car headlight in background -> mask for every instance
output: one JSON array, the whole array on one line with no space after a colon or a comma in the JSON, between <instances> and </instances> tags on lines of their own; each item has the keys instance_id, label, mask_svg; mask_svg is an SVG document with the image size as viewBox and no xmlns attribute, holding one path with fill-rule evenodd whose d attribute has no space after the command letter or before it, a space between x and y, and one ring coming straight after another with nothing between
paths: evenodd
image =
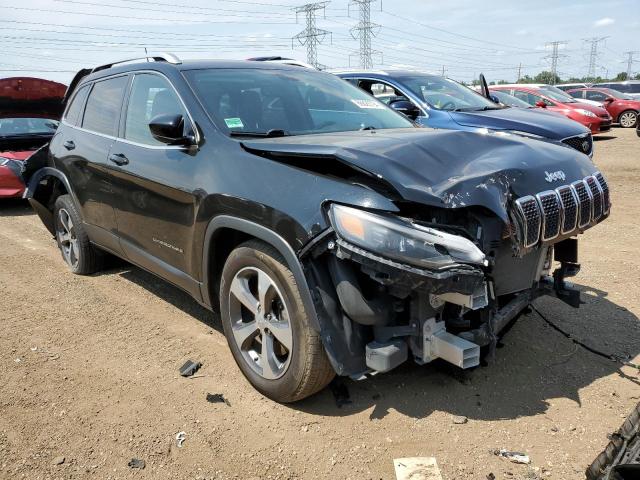
<instances>
[{"instance_id":1,"label":"car headlight in background","mask_svg":"<svg viewBox=\"0 0 640 480\"><path fill-rule=\"evenodd\" d=\"M415 224L400 218L375 214L354 208L333 204L330 209L330 219L333 227L339 237L352 244L390 259L426 268L437 269L460 263L479 265L486 265L484 253L472 242L466 238Z\"/></svg>"},{"instance_id":2,"label":"car headlight in background","mask_svg":"<svg viewBox=\"0 0 640 480\"><path fill-rule=\"evenodd\" d=\"M590 117L597 117L597 115L590 111L583 109L576 109L577 112L583 115Z\"/></svg>"}]
</instances>

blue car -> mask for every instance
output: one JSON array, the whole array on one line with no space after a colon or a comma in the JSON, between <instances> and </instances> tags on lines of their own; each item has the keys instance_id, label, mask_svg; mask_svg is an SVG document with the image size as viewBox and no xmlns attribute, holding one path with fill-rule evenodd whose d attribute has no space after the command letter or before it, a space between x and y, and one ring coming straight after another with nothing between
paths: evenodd
<instances>
[{"instance_id":1,"label":"blue car","mask_svg":"<svg viewBox=\"0 0 640 480\"><path fill-rule=\"evenodd\" d=\"M338 76L368 92L394 109L406 115L420 125L434 128L473 131L485 129L493 131L501 131L565 144L590 156L594 153L591 134L587 128L578 123L563 117L550 115L538 111L511 107L497 104L465 86L445 77L413 71L392 70L390 71L356 71L334 72Z\"/></svg>"}]
</instances>

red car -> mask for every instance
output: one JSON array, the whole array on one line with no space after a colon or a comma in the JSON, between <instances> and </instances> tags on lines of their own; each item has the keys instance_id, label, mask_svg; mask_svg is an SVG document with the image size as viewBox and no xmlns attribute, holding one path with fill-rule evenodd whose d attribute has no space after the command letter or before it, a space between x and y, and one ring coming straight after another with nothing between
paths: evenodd
<instances>
[{"instance_id":1,"label":"red car","mask_svg":"<svg viewBox=\"0 0 640 480\"><path fill-rule=\"evenodd\" d=\"M600 102L613 118L614 123L618 123L625 128L631 128L635 127L638 119L638 113L640 110L640 99L635 99L632 97L616 90L605 88L597 88L583 88L568 90L567 93L577 100L584 99Z\"/></svg>"},{"instance_id":2,"label":"red car","mask_svg":"<svg viewBox=\"0 0 640 480\"><path fill-rule=\"evenodd\" d=\"M580 103L575 99L566 93L554 86L541 84L513 84L511 85L501 85L491 86L490 89L504 91L524 101L530 105L548 109L562 114L573 120L578 122L590 129L593 134L605 132L611 129L612 118L604 108L585 103Z\"/></svg>"},{"instance_id":3,"label":"red car","mask_svg":"<svg viewBox=\"0 0 640 480\"><path fill-rule=\"evenodd\" d=\"M66 90L66 85L43 79L24 77L0 79L0 197L20 197L25 189L21 178L22 164L33 152L49 142L56 130L62 111L62 99Z\"/></svg>"}]
</instances>

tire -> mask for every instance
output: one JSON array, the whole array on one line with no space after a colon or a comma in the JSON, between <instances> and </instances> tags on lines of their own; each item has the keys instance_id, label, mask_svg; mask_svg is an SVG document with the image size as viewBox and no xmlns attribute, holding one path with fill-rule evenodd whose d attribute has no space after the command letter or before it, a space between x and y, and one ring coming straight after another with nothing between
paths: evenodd
<instances>
[{"instance_id":1,"label":"tire","mask_svg":"<svg viewBox=\"0 0 640 480\"><path fill-rule=\"evenodd\" d=\"M618 121L623 128L633 128L637 125L638 117L638 112L634 110L628 110L621 113L618 118Z\"/></svg>"},{"instance_id":2,"label":"tire","mask_svg":"<svg viewBox=\"0 0 640 480\"><path fill-rule=\"evenodd\" d=\"M281 403L295 402L320 391L333 379L335 373L323 349L320 337L311 326L301 298L299 288L283 257L272 247L262 242L253 240L244 243L231 252L225 263L221 276L220 287L220 310L225 335L234 358L243 374L254 387L268 398Z\"/></svg>"},{"instance_id":3,"label":"tire","mask_svg":"<svg viewBox=\"0 0 640 480\"><path fill-rule=\"evenodd\" d=\"M54 219L55 237L63 258L73 273L81 275L88 275L99 271L102 267L104 258L101 252L91 244L78 210L70 195L65 194L57 198L54 207Z\"/></svg>"}]
</instances>

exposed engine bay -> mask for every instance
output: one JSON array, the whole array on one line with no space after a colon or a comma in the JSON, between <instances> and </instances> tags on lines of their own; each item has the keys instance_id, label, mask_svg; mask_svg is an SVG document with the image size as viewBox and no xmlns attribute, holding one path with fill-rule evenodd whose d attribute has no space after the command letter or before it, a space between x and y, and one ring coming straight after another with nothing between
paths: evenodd
<instances>
[{"instance_id":1,"label":"exposed engine bay","mask_svg":"<svg viewBox=\"0 0 640 480\"><path fill-rule=\"evenodd\" d=\"M445 209L406 205L400 215L386 216L336 204L329 206L328 215L332 227L319 236L301 253L318 312L324 319L323 341L338 373L358 378L365 374L391 370L410 358L422 365L440 358L462 368L479 366L482 349L490 358L494 353L500 332L536 298L543 295L552 295L577 308L580 304L579 291L567 284L565 279L579 273L577 235L609 216L610 205L609 190L603 175L597 172L583 180L548 191L511 200L508 207L509 225L487 210L479 208Z\"/></svg>"}]
</instances>

